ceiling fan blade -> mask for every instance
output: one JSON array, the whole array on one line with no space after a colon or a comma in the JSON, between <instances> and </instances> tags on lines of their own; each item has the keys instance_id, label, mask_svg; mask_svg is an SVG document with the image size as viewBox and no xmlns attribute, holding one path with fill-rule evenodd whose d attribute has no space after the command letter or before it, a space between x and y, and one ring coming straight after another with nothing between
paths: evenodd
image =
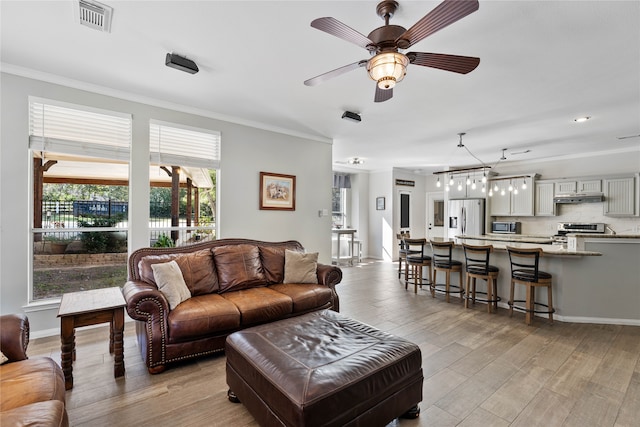
<instances>
[{"instance_id":1,"label":"ceiling fan blade","mask_svg":"<svg viewBox=\"0 0 640 427\"><path fill-rule=\"evenodd\" d=\"M401 47L405 49L466 16L478 10L479 4L477 0L446 0L434 9L417 22L404 33L396 39L396 42L408 40L408 44L401 42Z\"/></svg>"},{"instance_id":2,"label":"ceiling fan blade","mask_svg":"<svg viewBox=\"0 0 640 427\"><path fill-rule=\"evenodd\" d=\"M376 89L374 98L374 102L383 102L388 100L392 98L393 96L393 88L389 89L380 89L376 83Z\"/></svg>"},{"instance_id":3,"label":"ceiling fan blade","mask_svg":"<svg viewBox=\"0 0 640 427\"><path fill-rule=\"evenodd\" d=\"M364 48L373 43L370 39L352 28L332 17L323 17L315 19L311 22L311 26L315 28Z\"/></svg>"},{"instance_id":4,"label":"ceiling fan blade","mask_svg":"<svg viewBox=\"0 0 640 427\"><path fill-rule=\"evenodd\" d=\"M333 70L304 81L304 84L308 86L314 86L332 78L336 77L354 69L362 67L366 65L368 61L366 60L361 60L356 62Z\"/></svg>"},{"instance_id":5,"label":"ceiling fan blade","mask_svg":"<svg viewBox=\"0 0 640 427\"><path fill-rule=\"evenodd\" d=\"M472 71L478 66L480 59L476 57L460 56L456 55L418 52L410 52L406 54L412 64L441 69L462 74L466 74Z\"/></svg>"}]
</instances>

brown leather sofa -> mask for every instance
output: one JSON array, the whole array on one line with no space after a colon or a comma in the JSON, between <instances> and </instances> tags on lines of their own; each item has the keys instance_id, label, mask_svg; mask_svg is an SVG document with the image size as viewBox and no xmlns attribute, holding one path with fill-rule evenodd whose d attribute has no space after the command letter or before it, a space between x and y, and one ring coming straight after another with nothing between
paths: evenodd
<instances>
[{"instance_id":1,"label":"brown leather sofa","mask_svg":"<svg viewBox=\"0 0 640 427\"><path fill-rule=\"evenodd\" d=\"M135 320L138 343L144 360L151 374L160 373L171 363L224 351L226 336L234 332L249 327L324 309L339 311L339 300L335 287L342 279L342 271L334 266L317 264L317 284L282 283L285 276L285 250L304 252L302 245L297 241L267 242L245 239L222 239L176 248L143 248L132 253L128 260L129 278L123 289L129 316ZM167 300L156 284L152 264L173 261L177 262L192 297L171 309Z\"/></svg>"},{"instance_id":2,"label":"brown leather sofa","mask_svg":"<svg viewBox=\"0 0 640 427\"><path fill-rule=\"evenodd\" d=\"M27 316L14 314L0 316L0 348L2 352L9 360L0 366L0 423L1 427L20 426L69 426L65 403L65 385L63 373L59 365L54 361L47 357L28 359L26 353L29 340L29 324Z\"/></svg>"}]
</instances>

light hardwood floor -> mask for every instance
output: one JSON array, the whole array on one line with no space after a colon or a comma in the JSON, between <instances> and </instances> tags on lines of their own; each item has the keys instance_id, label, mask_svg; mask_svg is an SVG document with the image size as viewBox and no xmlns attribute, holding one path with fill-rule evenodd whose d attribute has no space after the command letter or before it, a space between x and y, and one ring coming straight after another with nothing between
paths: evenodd
<instances>
[{"instance_id":1,"label":"light hardwood floor","mask_svg":"<svg viewBox=\"0 0 640 427\"><path fill-rule=\"evenodd\" d=\"M545 319L537 318L532 326L526 327L522 313L509 318L506 309L490 315L482 303L466 310L455 297L448 305L441 297L432 298L426 287L415 295L411 286L405 291L404 282L397 279L397 264L369 261L356 266L343 268L344 278L338 289L341 300L341 313L417 343L422 350L424 377L422 412L417 420L396 420L389 426L640 426L640 327L605 325L555 323L549 326ZM229 402L226 397L225 355L206 358L176 366L158 375L150 375L143 364L135 341L133 323L127 323L125 330L125 355L126 377L113 379L113 358L108 352L108 331L106 327L76 330L77 359L74 363L74 388L66 393L71 426L256 426L255 421L242 405ZM32 357L47 355L60 363L60 342L58 336L31 340L28 353Z\"/></svg>"}]
</instances>

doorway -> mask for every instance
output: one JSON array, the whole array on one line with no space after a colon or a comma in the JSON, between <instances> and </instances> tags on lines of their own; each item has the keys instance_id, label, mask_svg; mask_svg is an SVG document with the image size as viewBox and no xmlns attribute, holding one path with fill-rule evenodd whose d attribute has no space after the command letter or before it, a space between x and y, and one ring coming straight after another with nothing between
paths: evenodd
<instances>
[{"instance_id":1,"label":"doorway","mask_svg":"<svg viewBox=\"0 0 640 427\"><path fill-rule=\"evenodd\" d=\"M426 221L427 239L440 238L444 238L445 229L444 228L444 217L445 211L444 207L445 205L443 192L428 192L426 195Z\"/></svg>"}]
</instances>

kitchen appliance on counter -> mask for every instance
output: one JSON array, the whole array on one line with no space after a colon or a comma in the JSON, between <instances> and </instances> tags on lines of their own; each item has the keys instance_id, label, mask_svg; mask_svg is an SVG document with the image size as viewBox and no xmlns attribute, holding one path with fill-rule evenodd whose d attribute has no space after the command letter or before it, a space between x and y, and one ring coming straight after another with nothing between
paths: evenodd
<instances>
[{"instance_id":1,"label":"kitchen appliance on counter","mask_svg":"<svg viewBox=\"0 0 640 427\"><path fill-rule=\"evenodd\" d=\"M479 236L484 234L485 214L485 199L461 199L459 200L449 200L448 205L448 214L449 218L448 225L448 237L453 238L460 235L466 235Z\"/></svg>"},{"instance_id":2,"label":"kitchen appliance on counter","mask_svg":"<svg viewBox=\"0 0 640 427\"><path fill-rule=\"evenodd\" d=\"M507 222L503 221L493 221L492 224L492 228L491 233L509 234L521 234L521 223L512 221Z\"/></svg>"},{"instance_id":3,"label":"kitchen appliance on counter","mask_svg":"<svg viewBox=\"0 0 640 427\"><path fill-rule=\"evenodd\" d=\"M603 223L569 223L563 222L557 224L557 235L552 236L554 244L566 244L568 240L566 235L570 233L578 233L583 234L588 233L603 234L605 233L606 225Z\"/></svg>"}]
</instances>

